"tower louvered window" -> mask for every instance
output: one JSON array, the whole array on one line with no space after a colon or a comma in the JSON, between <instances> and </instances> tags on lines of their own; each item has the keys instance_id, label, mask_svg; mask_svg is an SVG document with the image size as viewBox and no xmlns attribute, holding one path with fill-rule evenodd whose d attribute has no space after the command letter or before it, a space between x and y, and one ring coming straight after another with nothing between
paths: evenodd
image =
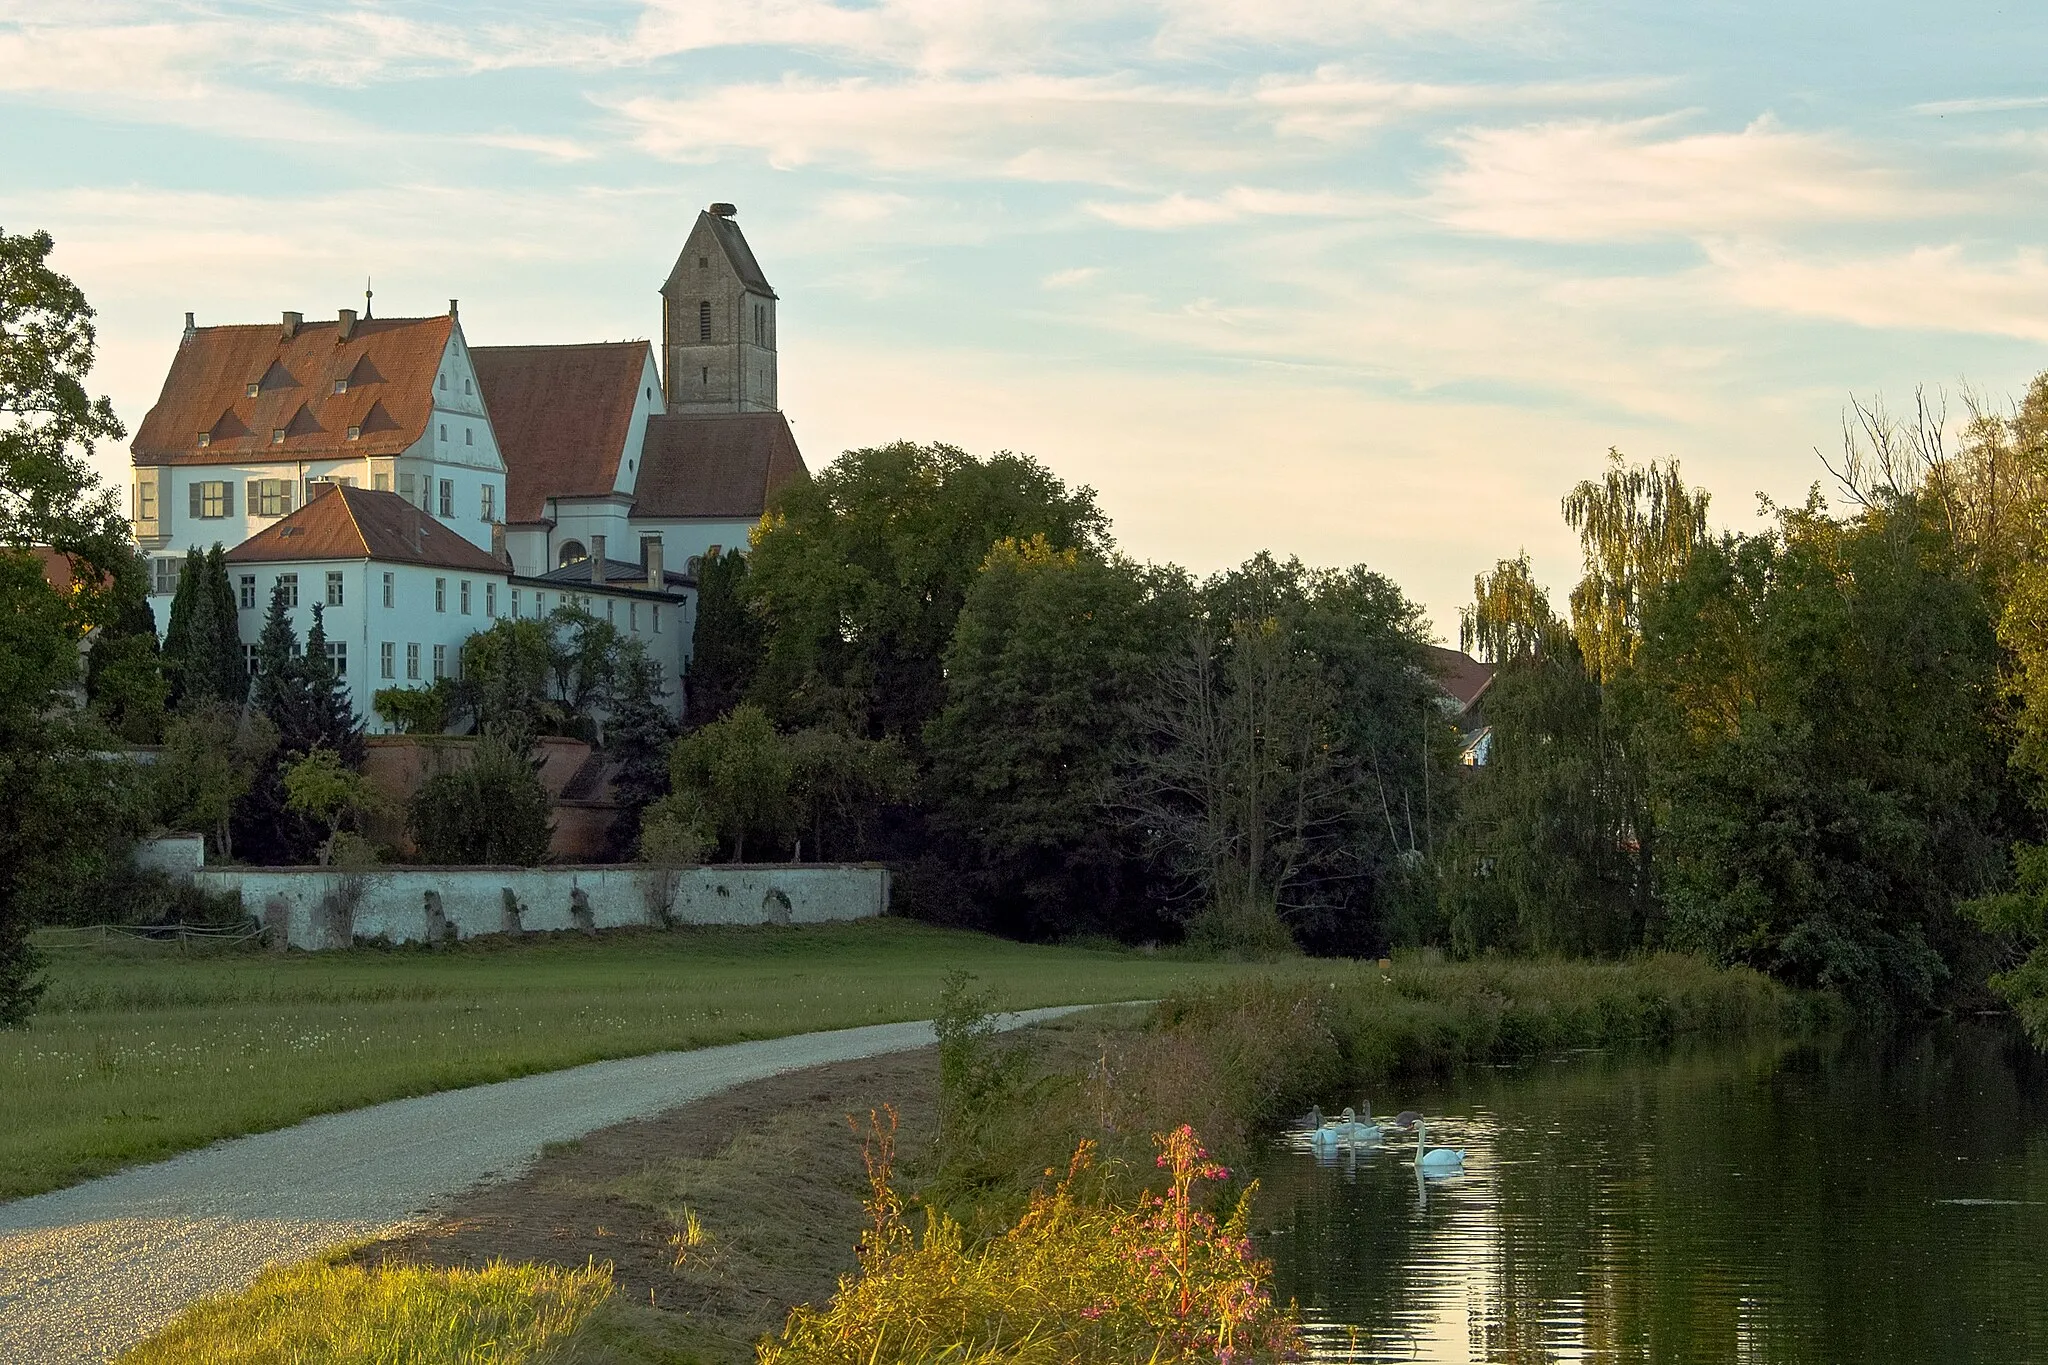
<instances>
[{"instance_id":1,"label":"tower louvered window","mask_svg":"<svg viewBox=\"0 0 2048 1365\"><path fill-rule=\"evenodd\" d=\"M699 340L704 341L711 340L711 303L706 300L699 303Z\"/></svg>"}]
</instances>

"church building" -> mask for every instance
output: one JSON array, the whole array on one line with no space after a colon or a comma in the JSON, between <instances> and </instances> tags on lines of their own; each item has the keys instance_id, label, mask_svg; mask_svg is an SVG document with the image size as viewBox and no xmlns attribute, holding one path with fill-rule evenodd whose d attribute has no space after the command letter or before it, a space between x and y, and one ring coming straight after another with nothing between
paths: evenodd
<instances>
[{"instance_id":1,"label":"church building","mask_svg":"<svg viewBox=\"0 0 2048 1365\"><path fill-rule=\"evenodd\" d=\"M343 308L332 321L284 311L279 323L197 326L190 312L161 394L133 439L132 530L152 569L153 606L163 630L187 547L227 544L246 650L253 646L275 585L284 583L302 639L315 601L323 602L329 650L370 728L389 728L371 707L375 691L449 676L468 636L504 616L541 616L565 602L581 605L643 643L670 681L668 702L679 711L694 621L695 574L702 557L745 546L775 492L807 471L778 401L775 296L738 226L730 203L701 212L662 289L661 353L649 341L472 347L453 299L445 316L385 319Z\"/></svg>"}]
</instances>

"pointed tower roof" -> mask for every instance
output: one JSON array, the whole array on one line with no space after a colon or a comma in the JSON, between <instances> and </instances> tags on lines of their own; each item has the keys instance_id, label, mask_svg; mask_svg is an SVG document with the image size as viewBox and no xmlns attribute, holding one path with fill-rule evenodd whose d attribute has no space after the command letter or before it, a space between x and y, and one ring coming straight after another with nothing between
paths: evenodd
<instances>
[{"instance_id":1,"label":"pointed tower roof","mask_svg":"<svg viewBox=\"0 0 2048 1365\"><path fill-rule=\"evenodd\" d=\"M695 225L664 286L674 285L685 274L687 258L698 253L693 245L702 234L708 234L719 245L744 287L751 291L773 298L779 297L766 279L743 234L735 221L736 209L730 204L719 203L700 213Z\"/></svg>"}]
</instances>

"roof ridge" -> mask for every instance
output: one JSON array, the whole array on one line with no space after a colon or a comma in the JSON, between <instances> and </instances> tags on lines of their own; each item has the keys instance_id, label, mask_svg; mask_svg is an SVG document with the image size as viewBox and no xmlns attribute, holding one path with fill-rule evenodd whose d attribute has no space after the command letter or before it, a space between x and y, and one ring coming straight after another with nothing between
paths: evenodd
<instances>
[{"instance_id":1,"label":"roof ridge","mask_svg":"<svg viewBox=\"0 0 2048 1365\"><path fill-rule=\"evenodd\" d=\"M362 544L366 557L372 557L373 553L367 534L356 514L356 509L347 495L358 490L351 485L337 484L334 492L342 497L345 512L357 538Z\"/></svg>"}]
</instances>

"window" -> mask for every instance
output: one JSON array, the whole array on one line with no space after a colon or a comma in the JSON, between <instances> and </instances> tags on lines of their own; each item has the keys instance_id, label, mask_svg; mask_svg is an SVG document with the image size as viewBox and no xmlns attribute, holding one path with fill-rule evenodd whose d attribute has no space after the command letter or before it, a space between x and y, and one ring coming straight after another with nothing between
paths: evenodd
<instances>
[{"instance_id":1,"label":"window","mask_svg":"<svg viewBox=\"0 0 2048 1365\"><path fill-rule=\"evenodd\" d=\"M510 590L510 615L515 619L519 616L520 608L520 589L513 586Z\"/></svg>"},{"instance_id":2,"label":"window","mask_svg":"<svg viewBox=\"0 0 2048 1365\"><path fill-rule=\"evenodd\" d=\"M471 379L465 377L464 384L464 391L465 395L469 395L473 393L473 385Z\"/></svg>"},{"instance_id":3,"label":"window","mask_svg":"<svg viewBox=\"0 0 2048 1365\"><path fill-rule=\"evenodd\" d=\"M699 270L708 268L708 257L700 256L698 266Z\"/></svg>"},{"instance_id":4,"label":"window","mask_svg":"<svg viewBox=\"0 0 2048 1365\"><path fill-rule=\"evenodd\" d=\"M395 607L395 572L387 571L382 574L382 605L387 609Z\"/></svg>"},{"instance_id":5,"label":"window","mask_svg":"<svg viewBox=\"0 0 2048 1365\"><path fill-rule=\"evenodd\" d=\"M459 605L460 613L466 615L471 614L471 607L472 597L470 580L461 580L459 586Z\"/></svg>"},{"instance_id":6,"label":"window","mask_svg":"<svg viewBox=\"0 0 2048 1365\"><path fill-rule=\"evenodd\" d=\"M245 388L245 396L249 398L255 398L259 395L260 385L258 382L249 382Z\"/></svg>"},{"instance_id":7,"label":"window","mask_svg":"<svg viewBox=\"0 0 2048 1365\"><path fill-rule=\"evenodd\" d=\"M342 571L327 571L325 576L326 590L326 606L340 606L344 604L344 577Z\"/></svg>"},{"instance_id":8,"label":"window","mask_svg":"<svg viewBox=\"0 0 2048 1365\"><path fill-rule=\"evenodd\" d=\"M436 612L446 612L446 592L447 580L443 577L436 577L435 582L434 599Z\"/></svg>"},{"instance_id":9,"label":"window","mask_svg":"<svg viewBox=\"0 0 2048 1365\"><path fill-rule=\"evenodd\" d=\"M651 604L650 607L652 632L661 633L661 614L659 604Z\"/></svg>"},{"instance_id":10,"label":"window","mask_svg":"<svg viewBox=\"0 0 2048 1365\"><path fill-rule=\"evenodd\" d=\"M465 437L464 442L466 446L473 445L473 429L465 427Z\"/></svg>"},{"instance_id":11,"label":"window","mask_svg":"<svg viewBox=\"0 0 2048 1365\"><path fill-rule=\"evenodd\" d=\"M407 653L406 676L408 680L418 680L420 676L420 646L416 643L409 642L406 647Z\"/></svg>"},{"instance_id":12,"label":"window","mask_svg":"<svg viewBox=\"0 0 2048 1365\"><path fill-rule=\"evenodd\" d=\"M581 542L573 540L563 542L558 554L558 567L564 567L587 558L588 554Z\"/></svg>"},{"instance_id":13,"label":"window","mask_svg":"<svg viewBox=\"0 0 2048 1365\"><path fill-rule=\"evenodd\" d=\"M139 477L136 486L136 518L139 523L155 523L158 519L158 486L156 476L153 472L146 476Z\"/></svg>"},{"instance_id":14,"label":"window","mask_svg":"<svg viewBox=\"0 0 2048 1365\"><path fill-rule=\"evenodd\" d=\"M401 497L410 504L416 502L415 491L415 475L409 472L400 472L398 476L398 491Z\"/></svg>"},{"instance_id":15,"label":"window","mask_svg":"<svg viewBox=\"0 0 2048 1365\"><path fill-rule=\"evenodd\" d=\"M545 615L545 608L544 603L545 595L544 591L536 590L535 595L535 615L537 619Z\"/></svg>"},{"instance_id":16,"label":"window","mask_svg":"<svg viewBox=\"0 0 2048 1365\"><path fill-rule=\"evenodd\" d=\"M210 431L201 431L196 434L196 444L200 447L206 447L210 445Z\"/></svg>"},{"instance_id":17,"label":"window","mask_svg":"<svg viewBox=\"0 0 2048 1365\"><path fill-rule=\"evenodd\" d=\"M395 643L386 641L380 644L380 677L389 680L395 678Z\"/></svg>"},{"instance_id":18,"label":"window","mask_svg":"<svg viewBox=\"0 0 2048 1365\"><path fill-rule=\"evenodd\" d=\"M375 470L372 475L372 491L391 491L392 487L391 473L387 470Z\"/></svg>"},{"instance_id":19,"label":"window","mask_svg":"<svg viewBox=\"0 0 2048 1365\"><path fill-rule=\"evenodd\" d=\"M347 673L347 664L346 643L341 641L326 641L324 648L325 655L336 677L345 677Z\"/></svg>"},{"instance_id":20,"label":"window","mask_svg":"<svg viewBox=\"0 0 2048 1365\"><path fill-rule=\"evenodd\" d=\"M347 439L352 441L360 439L361 433L361 427L358 425L351 425L347 427Z\"/></svg>"},{"instance_id":21,"label":"window","mask_svg":"<svg viewBox=\"0 0 2048 1365\"><path fill-rule=\"evenodd\" d=\"M606 598L606 619L608 624L615 624L615 611L616 603L615 599Z\"/></svg>"},{"instance_id":22,"label":"window","mask_svg":"<svg viewBox=\"0 0 2048 1365\"><path fill-rule=\"evenodd\" d=\"M700 385L708 388L708 366L700 367Z\"/></svg>"},{"instance_id":23,"label":"window","mask_svg":"<svg viewBox=\"0 0 2048 1365\"><path fill-rule=\"evenodd\" d=\"M349 381L345 378L334 380L332 392L337 395L344 394L348 391Z\"/></svg>"},{"instance_id":24,"label":"window","mask_svg":"<svg viewBox=\"0 0 2048 1365\"><path fill-rule=\"evenodd\" d=\"M440 680L446 676L446 646L442 644L435 644L432 648L432 675L435 680Z\"/></svg>"},{"instance_id":25,"label":"window","mask_svg":"<svg viewBox=\"0 0 2048 1365\"><path fill-rule=\"evenodd\" d=\"M495 583L485 583L485 614L493 619L497 616L496 593Z\"/></svg>"},{"instance_id":26,"label":"window","mask_svg":"<svg viewBox=\"0 0 2048 1365\"><path fill-rule=\"evenodd\" d=\"M284 428L274 428L271 433L271 443L274 445L280 445L285 441L286 432Z\"/></svg>"},{"instance_id":27,"label":"window","mask_svg":"<svg viewBox=\"0 0 2048 1365\"><path fill-rule=\"evenodd\" d=\"M708 341L712 338L711 321L711 304L707 299L699 303L699 341Z\"/></svg>"},{"instance_id":28,"label":"window","mask_svg":"<svg viewBox=\"0 0 2048 1365\"><path fill-rule=\"evenodd\" d=\"M252 644L243 644L242 649L246 673L251 677L255 676L260 669L258 647Z\"/></svg>"},{"instance_id":29,"label":"window","mask_svg":"<svg viewBox=\"0 0 2048 1365\"><path fill-rule=\"evenodd\" d=\"M444 479L439 481L439 514L444 518L452 518L454 501L454 485L452 480Z\"/></svg>"},{"instance_id":30,"label":"window","mask_svg":"<svg viewBox=\"0 0 2048 1365\"><path fill-rule=\"evenodd\" d=\"M639 626L637 608L637 602L629 602L629 627L630 631L638 632Z\"/></svg>"},{"instance_id":31,"label":"window","mask_svg":"<svg viewBox=\"0 0 2048 1365\"><path fill-rule=\"evenodd\" d=\"M198 481L189 486L189 512L195 519L221 519L233 513L232 485L224 481L211 481Z\"/></svg>"},{"instance_id":32,"label":"window","mask_svg":"<svg viewBox=\"0 0 2048 1365\"><path fill-rule=\"evenodd\" d=\"M152 595L175 595L183 564L183 559L166 556L151 560L153 573Z\"/></svg>"},{"instance_id":33,"label":"window","mask_svg":"<svg viewBox=\"0 0 2048 1365\"><path fill-rule=\"evenodd\" d=\"M281 479L258 479L250 481L250 509L255 515L267 517L279 517L288 514L292 509L292 481Z\"/></svg>"},{"instance_id":34,"label":"window","mask_svg":"<svg viewBox=\"0 0 2048 1365\"><path fill-rule=\"evenodd\" d=\"M239 576L238 589L238 601L240 609L247 610L256 608L256 578L251 573Z\"/></svg>"},{"instance_id":35,"label":"window","mask_svg":"<svg viewBox=\"0 0 2048 1365\"><path fill-rule=\"evenodd\" d=\"M283 603L286 608L296 608L298 604L298 577L296 573L283 573L278 575L276 582L283 594Z\"/></svg>"},{"instance_id":36,"label":"window","mask_svg":"<svg viewBox=\"0 0 2048 1365\"><path fill-rule=\"evenodd\" d=\"M444 443L448 441L448 429L446 424L440 424L438 430L438 436L440 441Z\"/></svg>"},{"instance_id":37,"label":"window","mask_svg":"<svg viewBox=\"0 0 2048 1365\"><path fill-rule=\"evenodd\" d=\"M496 518L496 508L495 485L485 484L481 490L481 519L487 522L494 522Z\"/></svg>"},{"instance_id":38,"label":"window","mask_svg":"<svg viewBox=\"0 0 2048 1365\"><path fill-rule=\"evenodd\" d=\"M438 376L438 388L445 391L448 386L446 373L443 373Z\"/></svg>"}]
</instances>

